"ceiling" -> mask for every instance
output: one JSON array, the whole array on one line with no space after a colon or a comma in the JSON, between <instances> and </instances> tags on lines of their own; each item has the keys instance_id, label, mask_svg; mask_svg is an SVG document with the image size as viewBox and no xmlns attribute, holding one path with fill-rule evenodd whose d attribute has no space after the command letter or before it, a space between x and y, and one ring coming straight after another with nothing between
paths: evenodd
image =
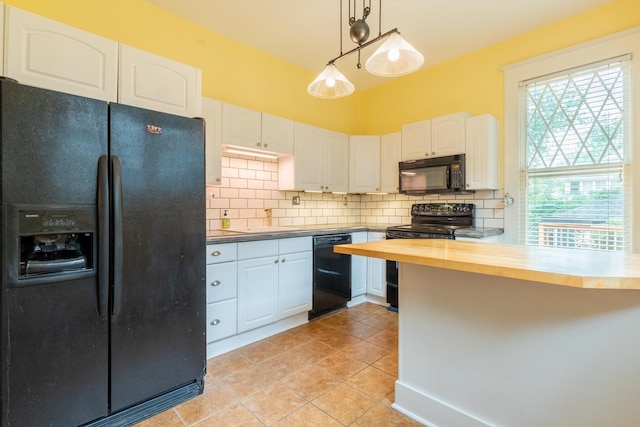
<instances>
[{"instance_id":1,"label":"ceiling","mask_svg":"<svg viewBox=\"0 0 640 427\"><path fill-rule=\"evenodd\" d=\"M365 0L366 4L371 4L371 13L367 19L372 38L397 27L405 39L425 56L425 68L441 63L543 26L605 4L614 0L393 0L382 0L382 29L379 25L380 0ZM340 26L343 34L343 53L357 46L349 39L348 10L349 0L342 0L343 8L342 23L340 19L340 0L149 0L145 0L149 3L225 36L248 45L310 71L314 76L322 71L327 62L340 54ZM390 80L369 74L364 67L357 69L357 52L335 63L358 90L365 90ZM379 42L362 50L362 65L382 42ZM363 0L356 0L356 19L362 18Z\"/></svg>"}]
</instances>

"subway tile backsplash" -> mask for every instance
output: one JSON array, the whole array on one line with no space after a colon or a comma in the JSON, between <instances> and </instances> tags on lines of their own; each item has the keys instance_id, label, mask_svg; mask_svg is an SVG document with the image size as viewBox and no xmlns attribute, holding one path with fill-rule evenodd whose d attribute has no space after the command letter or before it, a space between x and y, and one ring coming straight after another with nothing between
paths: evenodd
<instances>
[{"instance_id":1,"label":"subway tile backsplash","mask_svg":"<svg viewBox=\"0 0 640 427\"><path fill-rule=\"evenodd\" d=\"M476 208L476 227L503 227L504 210L502 203L503 191L478 191L473 194L466 195L427 197L408 196L399 194L379 195L362 194L336 195L329 193L314 193L278 191L278 161L260 159L246 156L225 154L222 158L222 185L207 186L207 230L216 230L221 228L221 219L225 209L232 228L258 227L271 225L276 226L293 226L364 223L374 225L406 224L410 222L410 211L412 204L423 202L445 202L474 203ZM295 195L300 197L300 205L294 205L292 200ZM270 224L267 209L272 211Z\"/></svg>"}]
</instances>

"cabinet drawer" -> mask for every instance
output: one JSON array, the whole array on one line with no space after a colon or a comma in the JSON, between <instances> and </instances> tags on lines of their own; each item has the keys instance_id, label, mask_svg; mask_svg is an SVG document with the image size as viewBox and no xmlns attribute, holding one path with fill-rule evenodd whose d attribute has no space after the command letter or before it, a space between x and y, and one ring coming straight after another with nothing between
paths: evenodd
<instances>
[{"instance_id":1,"label":"cabinet drawer","mask_svg":"<svg viewBox=\"0 0 640 427\"><path fill-rule=\"evenodd\" d=\"M312 236L307 237L287 238L279 240L279 254L309 251L313 250L312 249Z\"/></svg>"},{"instance_id":2,"label":"cabinet drawer","mask_svg":"<svg viewBox=\"0 0 640 427\"><path fill-rule=\"evenodd\" d=\"M207 295L206 297L207 303L217 302L237 297L237 262L224 263L207 265L206 273L207 283Z\"/></svg>"},{"instance_id":3,"label":"cabinet drawer","mask_svg":"<svg viewBox=\"0 0 640 427\"><path fill-rule=\"evenodd\" d=\"M207 264L219 263L233 261L237 260L237 243L227 243L225 244L210 244L206 246L206 260Z\"/></svg>"},{"instance_id":4,"label":"cabinet drawer","mask_svg":"<svg viewBox=\"0 0 640 427\"><path fill-rule=\"evenodd\" d=\"M238 243L238 259L241 260L266 257L278 255L278 240L259 240L261 241L244 242Z\"/></svg>"},{"instance_id":5,"label":"cabinet drawer","mask_svg":"<svg viewBox=\"0 0 640 427\"><path fill-rule=\"evenodd\" d=\"M232 299L207 305L207 342L212 342L237 334L237 325L236 321L237 313L237 299Z\"/></svg>"}]
</instances>

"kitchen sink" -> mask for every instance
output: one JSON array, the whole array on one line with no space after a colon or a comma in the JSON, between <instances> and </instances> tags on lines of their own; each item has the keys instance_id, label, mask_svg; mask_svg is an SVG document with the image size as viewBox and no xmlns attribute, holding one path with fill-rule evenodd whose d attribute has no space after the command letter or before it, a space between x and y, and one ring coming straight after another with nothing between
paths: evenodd
<instances>
[{"instance_id":1,"label":"kitchen sink","mask_svg":"<svg viewBox=\"0 0 640 427\"><path fill-rule=\"evenodd\" d=\"M268 233L290 231L298 231L302 229L298 228L281 226L263 226L261 227L254 227L238 228L234 228L224 229L224 231L228 231L240 233Z\"/></svg>"}]
</instances>

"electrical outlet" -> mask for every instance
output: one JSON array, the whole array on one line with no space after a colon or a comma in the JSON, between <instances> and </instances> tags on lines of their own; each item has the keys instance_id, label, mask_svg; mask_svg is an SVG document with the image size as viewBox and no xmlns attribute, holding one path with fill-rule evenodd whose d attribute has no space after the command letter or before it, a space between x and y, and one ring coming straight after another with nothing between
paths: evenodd
<instances>
[{"instance_id":1,"label":"electrical outlet","mask_svg":"<svg viewBox=\"0 0 640 427\"><path fill-rule=\"evenodd\" d=\"M293 196L292 199L292 204L295 205L300 205L300 196Z\"/></svg>"},{"instance_id":2,"label":"electrical outlet","mask_svg":"<svg viewBox=\"0 0 640 427\"><path fill-rule=\"evenodd\" d=\"M348 198L347 196L343 196L343 206L347 206L348 204Z\"/></svg>"}]
</instances>

